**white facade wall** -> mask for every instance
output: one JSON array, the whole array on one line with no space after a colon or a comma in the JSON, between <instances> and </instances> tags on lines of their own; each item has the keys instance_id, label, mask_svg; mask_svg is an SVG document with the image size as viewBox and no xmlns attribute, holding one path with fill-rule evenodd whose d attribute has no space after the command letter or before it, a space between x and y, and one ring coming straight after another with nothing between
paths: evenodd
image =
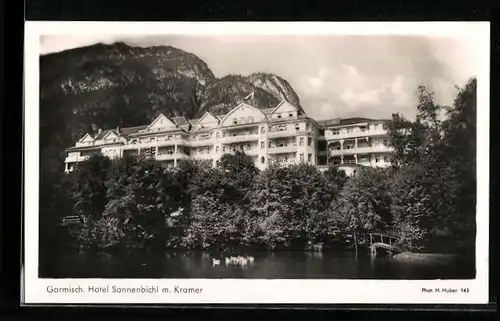
<instances>
[{"instance_id":1,"label":"white facade wall","mask_svg":"<svg viewBox=\"0 0 500 321\"><path fill-rule=\"evenodd\" d=\"M298 112L297 108L284 101L267 115L261 110L242 103L224 116L215 116L207 113L199 119L191 121L190 130L185 132L186 126L179 126L163 115L158 116L148 127L123 137L119 132L110 132L96 140L87 134L67 152L65 171L71 171L76 163L86 160L92 152L101 153L113 159L123 157L125 153L141 154L149 151L159 161L165 162L170 166L176 166L179 160L189 158L211 161L214 167L223 154L230 153L233 149L242 150L254 159L256 167L263 170L273 162L285 164L307 163L318 166L318 155L327 156L327 165L340 159L339 167L349 174L353 173L355 167L350 165L362 166L383 167L390 165L390 156L393 150L389 142L389 137L381 121L374 121L345 125L336 125L323 128L315 121ZM318 140L325 140L327 151L318 151ZM324 129L324 136L320 137L320 129Z\"/></svg>"}]
</instances>

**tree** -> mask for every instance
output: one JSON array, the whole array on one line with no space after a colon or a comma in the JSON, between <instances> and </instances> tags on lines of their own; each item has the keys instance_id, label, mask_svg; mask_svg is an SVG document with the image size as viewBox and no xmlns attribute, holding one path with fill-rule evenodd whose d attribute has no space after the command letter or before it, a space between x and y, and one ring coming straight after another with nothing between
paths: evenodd
<instances>
[{"instance_id":1,"label":"tree","mask_svg":"<svg viewBox=\"0 0 500 321\"><path fill-rule=\"evenodd\" d=\"M327 210L334 196L327 189L327 185L323 176L314 166L306 164L300 164L284 167L273 165L261 173L256 180L254 191L251 197L250 206L253 224L251 232L253 236L247 237L257 239L271 248L279 247L287 247L302 248L309 243L322 242L326 234L328 221Z\"/></svg>"},{"instance_id":2,"label":"tree","mask_svg":"<svg viewBox=\"0 0 500 321\"><path fill-rule=\"evenodd\" d=\"M473 249L475 230L475 220L476 180L475 173L476 149L476 80L471 78L464 88L460 89L452 107L440 106L434 103L434 95L426 90L424 86L419 87L419 103L417 107L417 115L415 121L409 121L398 115L394 115L390 127L390 132L395 151L395 163L403 171L397 175L393 194L394 206L406 217L397 223L418 227L415 233L425 232L427 241L440 236L447 235L456 240L467 239L467 246ZM446 112L443 120L438 116L444 111ZM421 206L420 210L416 211L415 205ZM422 198L430 201L421 203ZM435 242L444 242L440 239Z\"/></svg>"},{"instance_id":3,"label":"tree","mask_svg":"<svg viewBox=\"0 0 500 321\"><path fill-rule=\"evenodd\" d=\"M390 187L390 179L391 171L387 169L373 168L366 167L360 169L359 173L348 180L341 193L339 199L339 209L341 213L345 228L352 233L362 233L376 231L383 231L392 227L392 219L390 209L391 200L388 191Z\"/></svg>"},{"instance_id":4,"label":"tree","mask_svg":"<svg viewBox=\"0 0 500 321\"><path fill-rule=\"evenodd\" d=\"M93 155L85 161L78 164L73 177L73 185L71 189L71 197L74 203L73 214L84 217L87 219L95 219L101 216L107 203L106 190L106 182L111 161L108 157L100 155Z\"/></svg>"},{"instance_id":5,"label":"tree","mask_svg":"<svg viewBox=\"0 0 500 321\"><path fill-rule=\"evenodd\" d=\"M108 195L109 201L104 212L104 216L112 218L118 225L118 230L124 238L123 243L129 246L142 247L156 247L164 245L166 228L166 218L182 204L183 196L177 183L173 172L153 159L137 158L126 158L117 162L116 167L108 183Z\"/></svg>"},{"instance_id":6,"label":"tree","mask_svg":"<svg viewBox=\"0 0 500 321\"><path fill-rule=\"evenodd\" d=\"M329 168L323 173L326 183L327 192L331 194L333 198L336 198L337 196L343 188L348 179L347 175L346 175L345 171L341 170L336 166L329 166Z\"/></svg>"},{"instance_id":7,"label":"tree","mask_svg":"<svg viewBox=\"0 0 500 321\"><path fill-rule=\"evenodd\" d=\"M219 161L216 167L225 174L221 178L220 184L224 187L224 197L226 201L236 202L239 203L243 201L246 201L245 198L248 192L252 187L254 178L259 172L252 158L243 152L235 151L230 154L224 154Z\"/></svg>"}]
</instances>

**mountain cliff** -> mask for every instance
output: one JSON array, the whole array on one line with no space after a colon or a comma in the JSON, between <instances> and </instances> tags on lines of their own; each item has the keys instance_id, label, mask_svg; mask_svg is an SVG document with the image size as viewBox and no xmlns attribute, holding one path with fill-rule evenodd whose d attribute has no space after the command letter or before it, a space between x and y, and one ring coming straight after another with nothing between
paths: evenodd
<instances>
[{"instance_id":1,"label":"mountain cliff","mask_svg":"<svg viewBox=\"0 0 500 321\"><path fill-rule=\"evenodd\" d=\"M199 117L207 110L219 115L228 112L253 91L253 96L248 102L259 108L267 108L275 106L282 98L301 108L299 98L287 81L275 75L262 73L256 73L249 76L229 75L217 79L206 63L195 55L169 46L133 47L120 42L110 45L99 44L41 56L40 61L40 142L43 160L49 162L49 158L57 158L58 166L62 166L65 148L71 145L86 132L94 133L100 128L124 127L148 124L161 112L168 116L185 116L189 118Z\"/></svg>"}]
</instances>

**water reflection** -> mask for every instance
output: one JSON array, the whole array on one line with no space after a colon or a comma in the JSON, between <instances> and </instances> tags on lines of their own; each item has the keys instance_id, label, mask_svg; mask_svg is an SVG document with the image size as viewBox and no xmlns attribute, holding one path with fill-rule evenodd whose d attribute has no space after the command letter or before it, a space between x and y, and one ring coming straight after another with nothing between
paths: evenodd
<instances>
[{"instance_id":1,"label":"water reflection","mask_svg":"<svg viewBox=\"0 0 500 321\"><path fill-rule=\"evenodd\" d=\"M137 250L119 254L103 252L96 253L67 251L63 253L50 252L52 255L41 255L40 270L40 277L57 278L232 278L287 279L304 278L335 279L425 279L474 277L473 273L459 269L464 265L454 262L443 265L420 265L396 262L389 257L374 258L368 254L356 253L352 251L322 252L283 252L229 253L225 254L206 252L180 252L168 251L163 253L142 251ZM226 264L226 259L233 257L232 264ZM473 275L464 275L468 272ZM218 264L213 263L218 260Z\"/></svg>"}]
</instances>

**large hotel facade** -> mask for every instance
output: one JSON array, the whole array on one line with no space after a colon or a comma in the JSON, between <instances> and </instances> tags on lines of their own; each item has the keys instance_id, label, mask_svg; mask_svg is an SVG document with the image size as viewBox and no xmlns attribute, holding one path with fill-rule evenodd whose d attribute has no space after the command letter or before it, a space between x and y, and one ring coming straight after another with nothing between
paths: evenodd
<instances>
[{"instance_id":1,"label":"large hotel facade","mask_svg":"<svg viewBox=\"0 0 500 321\"><path fill-rule=\"evenodd\" d=\"M77 163L84 161L93 154L100 153L111 158L118 158L128 154L147 155L175 168L179 160L187 158L201 159L209 161L214 165L223 154L239 150L252 157L258 169L264 169L271 164L277 162L284 165L304 162L317 166L322 170L332 165L337 166L349 175L353 174L361 166L384 167L390 165L390 156L393 151L385 125L388 120L378 119L354 118L317 121L309 117L305 113L283 99L275 108L259 109L245 103L240 104L225 115L213 115L207 111L200 119L187 119L183 117L167 117L161 114L148 125L133 127L101 130L93 137L89 134L84 135L74 146L67 149L67 156L65 160L65 172L72 171Z\"/></svg>"}]
</instances>

